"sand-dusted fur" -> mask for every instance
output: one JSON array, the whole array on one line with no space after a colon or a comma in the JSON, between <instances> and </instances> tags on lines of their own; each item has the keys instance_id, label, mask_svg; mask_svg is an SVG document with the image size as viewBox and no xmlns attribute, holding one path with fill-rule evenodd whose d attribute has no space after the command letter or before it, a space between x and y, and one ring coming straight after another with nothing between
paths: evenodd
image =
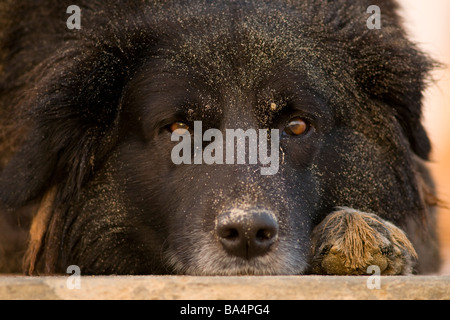
<instances>
[{"instance_id":1,"label":"sand-dusted fur","mask_svg":"<svg viewBox=\"0 0 450 320\"><path fill-rule=\"evenodd\" d=\"M82 274L184 274L209 275L335 273L353 273L371 263L380 263L386 273L409 273L416 250L418 259L411 272L435 272L440 265L436 232L434 187L425 165L432 146L421 123L423 94L435 63L405 36L394 0L141 0L79 0L74 3L81 8L81 30L67 29L67 1L58 0L5 0L0 2L0 271L40 274L65 273L69 265L79 265ZM278 173L272 176L260 175L261 165L175 165L171 158L173 124L181 123L192 130L196 121L201 121L203 130L218 129L224 135L227 129L279 129L280 157ZM367 29L367 7L376 4L382 11L382 29ZM305 124L300 135L287 130L292 122ZM231 232L219 232L225 222L233 226ZM243 219L225 219L236 211ZM337 215L338 207L350 208ZM329 248L328 255L319 255Z\"/></svg>"}]
</instances>

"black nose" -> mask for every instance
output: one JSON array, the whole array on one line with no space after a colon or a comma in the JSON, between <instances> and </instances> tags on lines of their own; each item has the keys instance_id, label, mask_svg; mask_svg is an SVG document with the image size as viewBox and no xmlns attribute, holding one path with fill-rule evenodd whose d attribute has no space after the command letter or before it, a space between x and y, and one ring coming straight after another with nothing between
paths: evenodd
<instances>
[{"instance_id":1,"label":"black nose","mask_svg":"<svg viewBox=\"0 0 450 320\"><path fill-rule=\"evenodd\" d=\"M216 233L220 242L229 254L239 257L249 259L266 254L270 248L276 241L278 237L278 224L274 216L270 213L266 211L248 211L237 209L224 213L217 217L216 224Z\"/></svg>"}]
</instances>

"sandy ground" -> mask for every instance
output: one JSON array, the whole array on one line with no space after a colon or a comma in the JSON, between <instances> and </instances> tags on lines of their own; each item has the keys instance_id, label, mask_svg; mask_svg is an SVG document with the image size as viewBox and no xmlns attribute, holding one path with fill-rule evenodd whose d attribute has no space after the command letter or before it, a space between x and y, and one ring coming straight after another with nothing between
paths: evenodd
<instances>
[{"instance_id":1,"label":"sandy ground","mask_svg":"<svg viewBox=\"0 0 450 320\"><path fill-rule=\"evenodd\" d=\"M364 276L275 276L259 277L253 276L231 277L154 276L136 277L129 276L122 277L111 276L107 277L83 277L76 279L69 277L0 277L0 299L85 299L89 300L106 299L161 299L202 300L206 299L217 300L268 300L281 299L285 300L316 299L450 299L450 276L390 276L386 277Z\"/></svg>"}]
</instances>

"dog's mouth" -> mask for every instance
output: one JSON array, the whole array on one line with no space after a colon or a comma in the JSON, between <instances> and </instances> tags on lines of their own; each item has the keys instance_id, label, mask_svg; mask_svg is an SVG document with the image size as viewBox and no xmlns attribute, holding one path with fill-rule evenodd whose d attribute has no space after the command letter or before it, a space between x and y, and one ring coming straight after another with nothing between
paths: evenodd
<instances>
[{"instance_id":1,"label":"dog's mouth","mask_svg":"<svg viewBox=\"0 0 450 320\"><path fill-rule=\"evenodd\" d=\"M214 230L200 238L194 240L192 234L201 234L200 230L181 236L182 240L176 242L173 248L169 248L166 252L166 263L175 274L202 275L294 275L306 273L308 265L308 255L309 241L302 238L293 238L289 235L298 235L303 233L281 230L275 214L267 210L248 210L234 209L221 214L216 218Z\"/></svg>"},{"instance_id":2,"label":"dog's mouth","mask_svg":"<svg viewBox=\"0 0 450 320\"><path fill-rule=\"evenodd\" d=\"M280 242L271 252L259 257L248 259L231 256L218 249L215 245L211 244L203 247L194 249L190 253L182 252L169 251L166 257L167 264L174 274L178 274L204 276L232 276L255 275L261 276L266 275L297 275L304 274L308 268L307 257L287 243Z\"/></svg>"}]
</instances>

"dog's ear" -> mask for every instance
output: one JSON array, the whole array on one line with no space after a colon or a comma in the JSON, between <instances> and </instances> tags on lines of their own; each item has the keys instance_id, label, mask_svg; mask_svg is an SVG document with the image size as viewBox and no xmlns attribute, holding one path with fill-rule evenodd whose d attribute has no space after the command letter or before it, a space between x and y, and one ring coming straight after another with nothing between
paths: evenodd
<instances>
[{"instance_id":1,"label":"dog's ear","mask_svg":"<svg viewBox=\"0 0 450 320\"><path fill-rule=\"evenodd\" d=\"M106 124L96 127L78 124L78 129L75 120L72 124L69 119L66 123L51 129L45 130L38 128L30 130L28 138L10 160L0 175L0 204L5 205L10 208L19 208L34 200L39 198L50 188L55 185L59 186L58 194L59 200L65 201L78 192L104 158L107 153L112 147L116 139L114 124Z\"/></svg>"},{"instance_id":2,"label":"dog's ear","mask_svg":"<svg viewBox=\"0 0 450 320\"><path fill-rule=\"evenodd\" d=\"M88 179L115 143L116 139L122 91L126 77L120 60L111 55L108 51L101 49L88 55L84 52L77 52L78 59L74 60L64 52L56 58L57 62L40 72L44 72L29 100L24 99L18 108L25 110L32 122L23 143L0 174L0 203L12 208L20 207L43 195L48 188L58 184L58 197L60 201L66 201L77 192Z\"/></svg>"},{"instance_id":3,"label":"dog's ear","mask_svg":"<svg viewBox=\"0 0 450 320\"><path fill-rule=\"evenodd\" d=\"M411 47L406 47L402 50L393 50L387 53L384 58L382 54L378 57L374 58L369 68L373 67L373 73L367 72L363 81L361 81L374 99L380 101L387 106L397 120L409 142L412 151L422 159L428 160L431 149L431 144L425 129L422 124L422 113L423 93L426 87L430 72L435 65L430 59L418 51L411 44Z\"/></svg>"},{"instance_id":4,"label":"dog's ear","mask_svg":"<svg viewBox=\"0 0 450 320\"><path fill-rule=\"evenodd\" d=\"M400 104L396 110L396 117L404 131L408 139L412 149L414 153L424 160L429 160L429 156L431 151L431 144L429 138L425 129L421 122L421 106L416 104L412 104L407 107L401 107Z\"/></svg>"},{"instance_id":5,"label":"dog's ear","mask_svg":"<svg viewBox=\"0 0 450 320\"><path fill-rule=\"evenodd\" d=\"M29 201L38 197L42 192L46 184L49 183L55 167L57 159L57 155L52 155L44 138L34 132L30 132L30 138L22 146L20 150L14 155L0 175L0 203L9 207L15 208L23 206Z\"/></svg>"},{"instance_id":6,"label":"dog's ear","mask_svg":"<svg viewBox=\"0 0 450 320\"><path fill-rule=\"evenodd\" d=\"M397 5L394 1L384 0L377 0L381 10L382 27L378 30L365 30L363 36L354 42L351 50L354 57L357 82L370 97L388 106L401 126L405 135L409 141L412 151L423 159L428 159L431 149L431 145L426 132L421 122L422 118L422 107L423 93L430 79L430 73L438 64L423 53L411 42L407 38L405 32L400 24L401 20L397 14Z\"/></svg>"},{"instance_id":7,"label":"dog's ear","mask_svg":"<svg viewBox=\"0 0 450 320\"><path fill-rule=\"evenodd\" d=\"M12 88L16 88L18 97L9 98L13 109L25 115L27 132L23 139L24 143L16 148L16 154L12 156L0 174L0 203L10 207L19 207L45 194L46 190L56 185L58 191L56 201L65 202L75 195L99 167L117 142L122 93L126 84L139 66L139 62L151 55L156 42L155 25L148 13L142 13L137 6L118 8L100 3L93 3L91 8L84 8L83 31L62 34L52 33L46 35L46 41L35 40L31 36L26 45L12 36L9 45L17 55L7 58L15 61L6 61L4 65L21 66L23 60L30 61L29 57L35 57L37 48L46 54L32 61L29 66L18 71L16 67L4 70ZM41 20L37 21L26 21L27 30L32 30L35 23L37 28ZM119 23L125 21L125 26Z\"/></svg>"},{"instance_id":8,"label":"dog's ear","mask_svg":"<svg viewBox=\"0 0 450 320\"><path fill-rule=\"evenodd\" d=\"M379 79L378 88L373 88L375 96L391 107L394 112L395 117L401 126L405 135L409 141L412 151L422 159L428 160L431 149L431 144L425 129L422 124L423 94L430 78L430 72L437 64L418 50L411 44L410 48L405 48L402 53L398 52L396 58L385 57L389 60L389 66L385 66L385 72L380 73L385 77Z\"/></svg>"}]
</instances>

